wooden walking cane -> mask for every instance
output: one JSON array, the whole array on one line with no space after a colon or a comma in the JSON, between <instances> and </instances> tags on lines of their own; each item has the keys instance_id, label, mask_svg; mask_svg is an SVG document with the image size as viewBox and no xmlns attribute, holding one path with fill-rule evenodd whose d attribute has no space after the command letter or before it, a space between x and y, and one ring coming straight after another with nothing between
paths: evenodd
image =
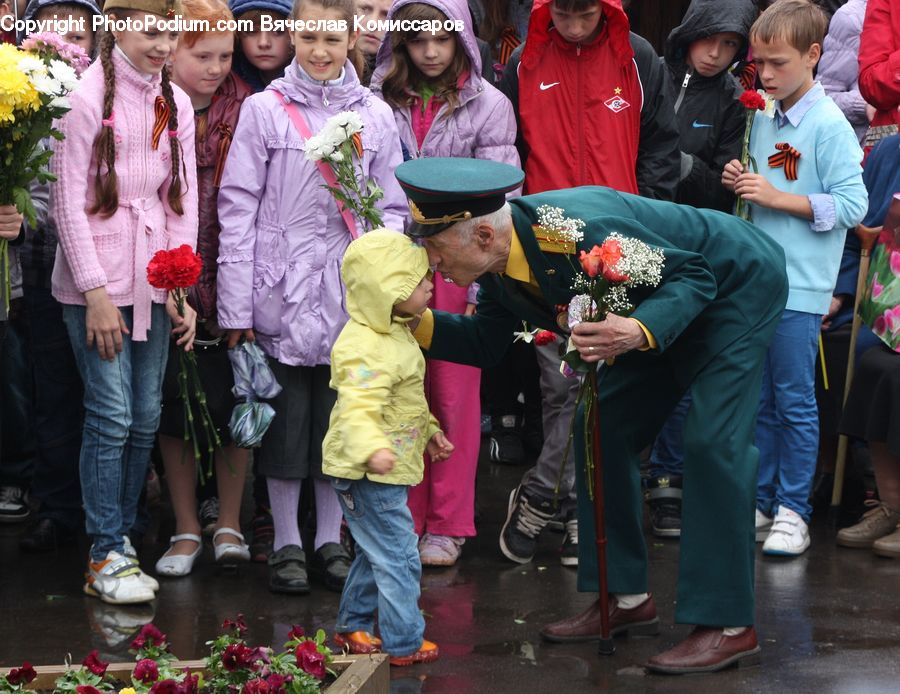
<instances>
[{"instance_id":1,"label":"wooden walking cane","mask_svg":"<svg viewBox=\"0 0 900 694\"><path fill-rule=\"evenodd\" d=\"M599 641L598 651L600 655L613 655L615 651L615 644L610 634L608 582L606 554L605 509L600 431L599 394L597 383L597 369L593 368L588 371L593 399L591 416L592 442L594 514L599 588L599 600L601 616L601 637Z\"/></svg>"},{"instance_id":2,"label":"wooden walking cane","mask_svg":"<svg viewBox=\"0 0 900 694\"><path fill-rule=\"evenodd\" d=\"M861 318L859 314L859 306L865 292L871 253L882 227L871 228L861 225L856 225L855 232L860 242L860 263L855 296L848 359L842 401L842 409L846 402L853 379L855 360L855 352L858 335L861 324ZM831 510L835 512L841 503L848 445L849 439L845 434L839 435L835 464L833 489L831 503Z\"/></svg>"}]
</instances>

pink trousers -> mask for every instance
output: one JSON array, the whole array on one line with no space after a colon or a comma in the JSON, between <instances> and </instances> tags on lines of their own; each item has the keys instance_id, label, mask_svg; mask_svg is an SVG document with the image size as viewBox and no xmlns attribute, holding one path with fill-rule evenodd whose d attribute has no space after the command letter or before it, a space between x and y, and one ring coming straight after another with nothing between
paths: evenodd
<instances>
[{"instance_id":1,"label":"pink trousers","mask_svg":"<svg viewBox=\"0 0 900 694\"><path fill-rule=\"evenodd\" d=\"M456 448L446 461L432 463L426 455L423 482L409 489L408 504L414 519L416 533L421 536L424 532L439 535L462 537L475 536L474 518L475 478L480 445L480 369L439 360L427 359L425 389L431 411L438 420L445 435ZM436 272L432 308L460 314L465 312L467 289L447 282Z\"/></svg>"}]
</instances>

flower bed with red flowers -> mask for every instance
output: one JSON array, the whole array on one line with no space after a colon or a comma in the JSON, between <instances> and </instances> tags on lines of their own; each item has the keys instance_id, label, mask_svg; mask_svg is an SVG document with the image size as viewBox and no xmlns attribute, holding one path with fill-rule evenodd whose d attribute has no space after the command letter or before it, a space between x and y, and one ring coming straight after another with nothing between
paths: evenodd
<instances>
[{"instance_id":1,"label":"flower bed with red flowers","mask_svg":"<svg viewBox=\"0 0 900 694\"><path fill-rule=\"evenodd\" d=\"M321 629L312 637L307 637L301 627L293 627L283 648L279 651L267 646L249 646L245 639L247 627L241 614L236 620L225 620L223 634L208 643L210 654L205 660L186 665L176 660L170 651L166 635L152 624L146 624L131 645L136 663L127 669L115 668L115 673L92 651L78 667L67 661L64 671L51 685L45 678L39 683L37 670L28 661L0 676L0 694L24 693L34 694L38 691L51 691L55 694L317 694L324 691L332 691L339 680L333 666L336 659L325 644L326 634ZM380 679L387 683L386 656L365 657L372 662L364 670L370 674L380 669ZM347 668L346 658L340 659ZM381 691L379 687L369 691Z\"/></svg>"}]
</instances>

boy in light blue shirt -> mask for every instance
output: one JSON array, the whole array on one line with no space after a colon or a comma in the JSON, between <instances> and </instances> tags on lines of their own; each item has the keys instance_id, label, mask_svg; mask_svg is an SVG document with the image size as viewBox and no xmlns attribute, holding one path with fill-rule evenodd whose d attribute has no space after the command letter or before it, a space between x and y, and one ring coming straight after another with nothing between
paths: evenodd
<instances>
[{"instance_id":1,"label":"boy in light blue shirt","mask_svg":"<svg viewBox=\"0 0 900 694\"><path fill-rule=\"evenodd\" d=\"M764 540L764 554L792 556L802 554L809 546L808 524L811 512L808 500L816 464L818 445L818 416L814 390L816 357L821 319L828 310L839 267L847 229L862 221L867 208L867 194L862 179L862 154L853 131L841 112L813 77L828 21L823 12L809 0L778 0L761 15L750 30L752 52L763 87L777 101L773 117L757 111L751 133L750 152L759 167L759 173L744 171L739 161L733 159L723 170L722 183L751 204L752 220L785 248L790 289L787 305L765 363L756 438L760 459L756 518L757 540Z\"/></svg>"}]
</instances>

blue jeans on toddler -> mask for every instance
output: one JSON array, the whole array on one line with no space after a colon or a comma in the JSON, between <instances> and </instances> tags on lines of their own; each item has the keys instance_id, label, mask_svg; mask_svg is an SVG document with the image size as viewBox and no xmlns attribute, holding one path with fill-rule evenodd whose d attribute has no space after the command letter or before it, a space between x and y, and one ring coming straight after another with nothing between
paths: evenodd
<instances>
[{"instance_id":1,"label":"blue jeans on toddler","mask_svg":"<svg viewBox=\"0 0 900 694\"><path fill-rule=\"evenodd\" d=\"M420 593L421 566L412 516L407 505L408 486L373 482L364 477L358 480L332 478L332 484L339 497L347 524L356 543L356 553L342 594L335 630L339 632L367 631L373 633L376 610L384 652L394 656L405 656L416 652L422 645L425 624L418 605Z\"/></svg>"},{"instance_id":2,"label":"blue jeans on toddler","mask_svg":"<svg viewBox=\"0 0 900 694\"><path fill-rule=\"evenodd\" d=\"M808 523L812 512L809 497L817 461L819 437L818 411L815 394L815 366L821 322L821 315L785 310L766 355L755 441L760 454L757 508L768 516L773 516L782 505L797 513Z\"/></svg>"},{"instance_id":3,"label":"blue jeans on toddler","mask_svg":"<svg viewBox=\"0 0 900 694\"><path fill-rule=\"evenodd\" d=\"M93 539L91 559L99 562L111 551L124 552L123 536L130 532L135 521L139 499L145 483L152 448L160 417L161 389L170 340L169 319L162 304L153 304L150 329L145 342L137 342L123 335L123 348L113 361L101 360L96 347L88 348L86 343L85 306L63 305L63 316L84 386L84 426L80 457L80 479L88 533ZM120 311L130 331L133 324L131 307L121 307Z\"/></svg>"}]
</instances>

